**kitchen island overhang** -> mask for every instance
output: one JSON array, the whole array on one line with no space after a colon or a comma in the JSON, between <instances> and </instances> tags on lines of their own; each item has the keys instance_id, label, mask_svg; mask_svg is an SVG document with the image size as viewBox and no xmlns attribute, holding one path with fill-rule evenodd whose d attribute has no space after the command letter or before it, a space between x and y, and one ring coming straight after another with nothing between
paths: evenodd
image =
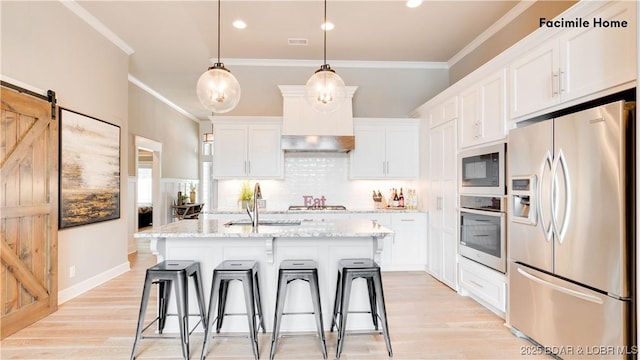
<instances>
[{"instance_id":1,"label":"kitchen island overhang","mask_svg":"<svg viewBox=\"0 0 640 360\"><path fill-rule=\"evenodd\" d=\"M249 225L228 225L224 222L212 219L183 220L134 234L135 238L149 238L151 250L159 262L165 260L194 260L200 262L207 305L211 286L213 269L224 260L257 260L260 266L260 282L263 310L267 331L271 331L277 286L278 268L281 260L300 259L314 259L318 265L321 301L325 330L329 330L335 293L338 261L347 258L372 258L379 261L384 248L384 237L393 235L393 231L370 220L327 220L315 221L303 220L300 225L259 225L256 230ZM289 284L285 309L287 313L312 311L308 283L300 281ZM282 331L312 331L316 328L312 315L296 315L283 317ZM351 309L358 311L369 311L369 302L365 279L359 279L354 282ZM244 301L240 284L236 280L229 287L227 311L231 313L244 313ZM355 314L349 318L348 329L371 329L373 324L369 314ZM235 316L225 320L221 331L247 331L247 321L245 316ZM189 292L190 309L196 309L195 293L190 285ZM164 331L177 332L177 325L170 318ZM175 309L175 301L171 299L170 308Z\"/></svg>"}]
</instances>

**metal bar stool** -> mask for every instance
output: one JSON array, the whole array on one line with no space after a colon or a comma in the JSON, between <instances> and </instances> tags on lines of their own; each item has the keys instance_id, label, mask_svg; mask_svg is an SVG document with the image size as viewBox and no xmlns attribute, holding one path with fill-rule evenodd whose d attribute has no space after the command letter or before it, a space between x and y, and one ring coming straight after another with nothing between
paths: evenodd
<instances>
[{"instance_id":1,"label":"metal bar stool","mask_svg":"<svg viewBox=\"0 0 640 360\"><path fill-rule=\"evenodd\" d=\"M199 263L195 261L186 261L168 260L159 263L147 269L138 320L136 335L131 356L131 360L134 360L140 340L146 338L176 338L164 336L142 336L143 332L157 321L158 325L158 333L162 335L166 322L167 316L178 316L179 322L180 337L182 344L182 352L185 359L189 359L189 337L199 322L206 323L205 307ZM158 315L151 323L144 327L144 321L151 290L153 284L159 284ZM188 300L187 276L193 278L200 314L192 315L188 314ZM172 284L175 288L177 308L177 314L167 314L167 310ZM197 316L201 318L193 329L189 330L189 316Z\"/></svg>"},{"instance_id":2,"label":"metal bar stool","mask_svg":"<svg viewBox=\"0 0 640 360\"><path fill-rule=\"evenodd\" d=\"M259 359L258 338L258 331L261 327L264 334L265 330L259 287L259 281L258 264L256 261L244 260L228 260L223 262L214 269L207 321L201 359L205 359L208 351L209 343L212 337L217 337L211 335L211 328L214 322L216 323L216 333L219 333L225 316L234 315L247 315L249 328L249 337L255 359ZM245 299L246 313L238 314L226 313L225 311L229 282L237 280L242 282ZM214 316L214 310L217 303L217 316ZM260 319L256 324L256 317Z\"/></svg>"},{"instance_id":3,"label":"metal bar stool","mask_svg":"<svg viewBox=\"0 0 640 360\"><path fill-rule=\"evenodd\" d=\"M369 301L371 309L371 314L376 333L378 333L378 320L380 320L382 329L389 357L393 356L388 328L385 304L380 269L379 265L372 259L344 259L339 261L338 270L336 292L331 328L331 332L336 326L338 333L336 359L340 358L346 334L346 326L349 309L349 303L352 281L357 278L364 278L367 282Z\"/></svg>"},{"instance_id":4,"label":"metal bar stool","mask_svg":"<svg viewBox=\"0 0 640 360\"><path fill-rule=\"evenodd\" d=\"M315 315L316 327L322 353L324 360L327 356L326 343L325 339L320 298L317 266L315 261L311 260L286 260L281 262L279 270L278 283L272 340L270 354L270 359L273 359L275 354L278 340L280 336L280 328L283 315L288 315L311 314ZM296 280L301 280L309 283L314 312L305 312L285 313L284 308L288 284Z\"/></svg>"}]
</instances>

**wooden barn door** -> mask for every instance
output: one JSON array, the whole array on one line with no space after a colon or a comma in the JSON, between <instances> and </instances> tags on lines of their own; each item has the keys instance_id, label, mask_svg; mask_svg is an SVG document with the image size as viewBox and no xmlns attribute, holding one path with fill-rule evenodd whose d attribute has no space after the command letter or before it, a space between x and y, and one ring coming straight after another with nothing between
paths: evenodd
<instances>
[{"instance_id":1,"label":"wooden barn door","mask_svg":"<svg viewBox=\"0 0 640 360\"><path fill-rule=\"evenodd\" d=\"M52 118L52 103L2 87L0 91L1 106L0 133L0 237L1 241L0 294L0 338L4 338L57 310L57 234L58 194L58 121Z\"/></svg>"}]
</instances>

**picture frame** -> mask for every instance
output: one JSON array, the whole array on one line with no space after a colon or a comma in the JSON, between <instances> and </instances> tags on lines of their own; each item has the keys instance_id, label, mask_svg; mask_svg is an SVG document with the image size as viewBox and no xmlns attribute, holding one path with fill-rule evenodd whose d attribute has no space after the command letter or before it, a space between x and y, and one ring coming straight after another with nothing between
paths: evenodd
<instances>
[{"instance_id":1,"label":"picture frame","mask_svg":"<svg viewBox=\"0 0 640 360\"><path fill-rule=\"evenodd\" d=\"M121 134L120 127L102 120L60 107L59 112L60 125L59 140L59 229L91 224L120 218L120 156L121 152L120 145Z\"/></svg>"}]
</instances>

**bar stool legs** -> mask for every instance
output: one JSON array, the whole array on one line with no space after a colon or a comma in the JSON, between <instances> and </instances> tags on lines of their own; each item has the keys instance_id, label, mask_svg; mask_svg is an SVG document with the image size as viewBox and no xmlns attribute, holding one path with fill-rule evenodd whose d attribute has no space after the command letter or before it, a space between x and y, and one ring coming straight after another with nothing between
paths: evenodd
<instances>
[{"instance_id":1,"label":"bar stool legs","mask_svg":"<svg viewBox=\"0 0 640 360\"><path fill-rule=\"evenodd\" d=\"M264 334L265 330L259 287L258 263L254 261L237 261L229 260L221 263L214 271L208 312L209 316L205 328L205 335L201 358L204 360L208 352L208 347L212 336L211 332L214 321L216 324L216 333L219 333L225 316L230 314L225 313L229 282L233 280L238 280L242 282L243 290L245 298L246 312L249 330L249 336L255 360L259 358L258 339L258 331L261 327ZM214 319L214 311L217 303L217 315ZM256 317L260 319L256 323Z\"/></svg>"},{"instance_id":2,"label":"bar stool legs","mask_svg":"<svg viewBox=\"0 0 640 360\"><path fill-rule=\"evenodd\" d=\"M372 320L377 332L379 319L389 357L393 357L388 326L381 278L380 269L377 263L370 259L346 259L339 262L336 293L331 328L331 332L336 326L338 333L336 359L340 358L346 335L346 327L349 310L349 302L353 279L364 278L367 282L368 291Z\"/></svg>"},{"instance_id":3,"label":"bar stool legs","mask_svg":"<svg viewBox=\"0 0 640 360\"><path fill-rule=\"evenodd\" d=\"M158 324L158 331L161 335L166 323L168 303L172 285L175 286L178 322L180 333L182 352L184 358L189 359L189 339L190 333L189 324L187 278L188 276L193 278L199 309L200 320L204 325L207 321L204 309L204 299L200 274L199 263L192 261L164 261L147 269L141 302L135 339L130 360L134 360L140 342L143 338L142 333L157 320ZM145 328L144 320L152 286L156 282L159 286L158 316Z\"/></svg>"},{"instance_id":4,"label":"bar stool legs","mask_svg":"<svg viewBox=\"0 0 640 360\"><path fill-rule=\"evenodd\" d=\"M318 275L316 263L312 260L286 260L281 263L279 271L278 282L278 286L276 298L276 307L274 317L274 323L270 353L270 359L274 359L278 341L280 337L280 328L283 315L307 314L309 313L284 313L284 308L288 284L296 280L301 280L309 283L310 291L313 305L317 331L317 335L320 341L320 347L324 359L327 358L326 342L324 332L320 299Z\"/></svg>"}]
</instances>

